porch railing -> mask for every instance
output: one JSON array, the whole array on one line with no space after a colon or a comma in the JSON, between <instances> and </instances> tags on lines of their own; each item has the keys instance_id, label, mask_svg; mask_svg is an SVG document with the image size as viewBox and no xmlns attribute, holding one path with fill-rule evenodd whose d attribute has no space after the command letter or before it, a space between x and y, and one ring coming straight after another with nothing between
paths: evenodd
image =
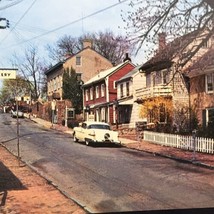
<instances>
[{"instance_id":1,"label":"porch railing","mask_svg":"<svg viewBox=\"0 0 214 214\"><path fill-rule=\"evenodd\" d=\"M136 92L136 97L139 98L145 98L159 96L163 96L172 95L172 88L171 86L161 85L160 86L156 86L147 88L148 87L137 89Z\"/></svg>"}]
</instances>

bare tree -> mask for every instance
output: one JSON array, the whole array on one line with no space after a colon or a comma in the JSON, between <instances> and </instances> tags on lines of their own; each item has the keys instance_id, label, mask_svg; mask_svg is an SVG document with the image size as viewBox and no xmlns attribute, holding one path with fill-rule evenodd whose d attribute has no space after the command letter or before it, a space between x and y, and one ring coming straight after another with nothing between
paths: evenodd
<instances>
[{"instance_id":1,"label":"bare tree","mask_svg":"<svg viewBox=\"0 0 214 214\"><path fill-rule=\"evenodd\" d=\"M18 68L19 75L27 82L28 82L29 87L27 88L31 91L27 93L31 93L32 99L36 100L40 97L45 84L45 77L44 73L45 67L44 69L44 64L40 58L38 53L38 49L32 46L31 47L25 50L24 56L21 57L20 54L18 57L15 53L12 60L12 61L14 65Z\"/></svg>"},{"instance_id":2,"label":"bare tree","mask_svg":"<svg viewBox=\"0 0 214 214\"><path fill-rule=\"evenodd\" d=\"M75 54L81 50L82 50L83 46L83 42L85 39L89 39L92 41L93 45L93 49L105 57L109 60L114 64L120 63L123 60L125 53L129 52L130 56L133 52L134 47L130 43L127 39L126 36L119 35L115 35L112 31L107 31L103 32L93 33L86 34L77 38L74 38L68 35L66 35L59 39L55 45L48 45L47 48L49 55L51 59L58 62L63 60L67 54L71 54L71 55Z\"/></svg>"},{"instance_id":3,"label":"bare tree","mask_svg":"<svg viewBox=\"0 0 214 214\"><path fill-rule=\"evenodd\" d=\"M91 38L93 42L93 46L95 50L101 54L103 56L110 60L113 64L117 64L123 61L125 54L125 53L129 53L130 57L132 55L134 48L125 36L120 35L116 35L111 31L106 30L105 32L101 32L91 34Z\"/></svg>"},{"instance_id":4,"label":"bare tree","mask_svg":"<svg viewBox=\"0 0 214 214\"><path fill-rule=\"evenodd\" d=\"M50 45L49 43L46 47L47 51L48 49L49 56L51 59L57 62L62 61L68 53L69 54L74 54L80 50L79 43L77 39L72 37L68 35L65 35L57 41L55 45Z\"/></svg>"},{"instance_id":5,"label":"bare tree","mask_svg":"<svg viewBox=\"0 0 214 214\"><path fill-rule=\"evenodd\" d=\"M189 37L185 37L182 45L182 49L180 45L179 51L181 56L180 61L183 67L199 50L204 43L209 40L213 34L214 30L213 20L214 16L214 1L210 0L166 0L162 1L150 0L134 0L130 2L130 9L128 16L123 14L123 19L127 24L127 28L128 36L133 43L138 45L137 50L141 49L146 46L151 47L153 46L150 44L157 44L157 35L160 33L166 32L169 41L176 41L171 46L177 45L177 48L180 41L177 39L184 35L189 35ZM199 43L190 51L186 54L186 47L191 43L198 37L202 37L200 36L203 34L203 37ZM147 52L149 57L154 53L154 49L150 48ZM202 33L206 30L206 34Z\"/></svg>"}]
</instances>

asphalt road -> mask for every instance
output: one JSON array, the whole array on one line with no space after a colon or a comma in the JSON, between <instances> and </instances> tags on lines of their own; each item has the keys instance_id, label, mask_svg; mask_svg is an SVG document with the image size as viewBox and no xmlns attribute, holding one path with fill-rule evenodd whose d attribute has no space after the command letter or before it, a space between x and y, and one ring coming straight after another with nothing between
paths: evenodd
<instances>
[{"instance_id":1,"label":"asphalt road","mask_svg":"<svg viewBox=\"0 0 214 214\"><path fill-rule=\"evenodd\" d=\"M27 119L19 119L20 124L19 129L20 134L19 143L20 153L21 159L33 167L40 173L56 185L62 191L81 205L88 211L93 213L112 212L153 210L191 208L214 207L214 174L212 170L206 169L191 165L177 162L172 160L151 155L141 151L137 151L122 147L104 146L100 146L88 147L79 143L74 143L71 135L58 132L54 130L47 129ZM17 155L17 123L16 119L11 118L9 114L0 114L0 141L15 154Z\"/></svg>"}]
</instances>

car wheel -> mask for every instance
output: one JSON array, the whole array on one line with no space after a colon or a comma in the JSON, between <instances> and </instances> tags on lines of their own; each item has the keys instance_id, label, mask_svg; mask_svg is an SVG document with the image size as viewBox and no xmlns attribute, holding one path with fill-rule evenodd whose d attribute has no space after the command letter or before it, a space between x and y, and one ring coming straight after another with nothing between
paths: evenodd
<instances>
[{"instance_id":1,"label":"car wheel","mask_svg":"<svg viewBox=\"0 0 214 214\"><path fill-rule=\"evenodd\" d=\"M78 142L78 139L77 139L75 134L73 134L73 138L74 142Z\"/></svg>"}]
</instances>

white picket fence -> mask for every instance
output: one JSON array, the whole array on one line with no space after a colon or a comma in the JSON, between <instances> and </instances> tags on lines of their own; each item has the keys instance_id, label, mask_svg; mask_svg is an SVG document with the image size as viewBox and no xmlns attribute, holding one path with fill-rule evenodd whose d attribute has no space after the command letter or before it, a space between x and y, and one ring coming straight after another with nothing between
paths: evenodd
<instances>
[{"instance_id":1,"label":"white picket fence","mask_svg":"<svg viewBox=\"0 0 214 214\"><path fill-rule=\"evenodd\" d=\"M196 151L204 153L208 153L213 154L214 152L214 139L209 138L205 138L199 137L194 138L191 136L186 136L171 134L161 133L148 131L144 131L144 140L158 144L165 146L173 147L182 149L187 150Z\"/></svg>"}]
</instances>

